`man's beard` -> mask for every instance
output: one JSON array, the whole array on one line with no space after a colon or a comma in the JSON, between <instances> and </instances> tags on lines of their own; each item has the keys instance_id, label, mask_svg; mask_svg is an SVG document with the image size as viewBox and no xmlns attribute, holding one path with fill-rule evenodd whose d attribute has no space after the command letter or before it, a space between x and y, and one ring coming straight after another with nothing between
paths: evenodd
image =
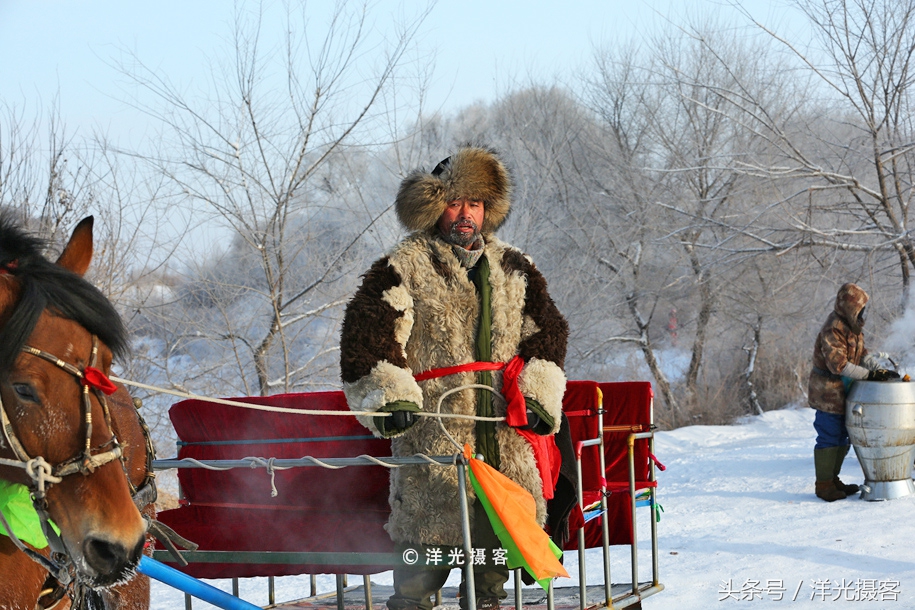
<instances>
[{"instance_id":1,"label":"man's beard","mask_svg":"<svg viewBox=\"0 0 915 610\"><path fill-rule=\"evenodd\" d=\"M475 243L480 237L479 227L471 220L456 221L451 224L449 233L444 236L447 241L454 245L460 246L465 248ZM457 230L459 225L470 225L473 229L473 233L463 233Z\"/></svg>"}]
</instances>

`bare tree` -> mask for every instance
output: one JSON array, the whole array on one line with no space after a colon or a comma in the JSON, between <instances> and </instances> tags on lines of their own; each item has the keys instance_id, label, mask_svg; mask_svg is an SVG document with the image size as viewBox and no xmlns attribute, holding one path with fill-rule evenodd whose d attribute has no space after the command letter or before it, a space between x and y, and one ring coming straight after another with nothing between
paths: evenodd
<instances>
[{"instance_id":1,"label":"bare tree","mask_svg":"<svg viewBox=\"0 0 915 610\"><path fill-rule=\"evenodd\" d=\"M3 115L0 119L0 205L8 209L17 210L21 217L51 242L65 240L65 234L93 208L94 200L88 175L89 169L78 157L79 145L72 135L68 133L56 104L45 113L41 111L28 118L24 110L9 106L3 106Z\"/></svg>"},{"instance_id":2,"label":"bare tree","mask_svg":"<svg viewBox=\"0 0 915 610\"><path fill-rule=\"evenodd\" d=\"M100 137L84 138L68 133L56 104L42 116L41 112L29 119L24 111L5 106L0 122L0 207L14 212L50 245L51 255L65 243L72 228L87 215L95 215L94 235L95 249L94 263L86 276L102 289L113 301L124 306L123 296L133 290L134 281L169 256L168 243L160 231L163 209L157 205L161 184L157 184L121 158ZM173 240L181 234L180 227Z\"/></svg>"},{"instance_id":3,"label":"bare tree","mask_svg":"<svg viewBox=\"0 0 915 610\"><path fill-rule=\"evenodd\" d=\"M773 106L773 99L761 99L749 81L736 76L733 85L719 92L742 112L744 125L769 144L768 155L745 159L744 172L797 187L777 202L785 222L777 233L761 227L742 230L762 247L777 251L801 247L858 253L858 261L864 260L883 275L895 258L895 279L904 303L908 297L915 251L908 227L913 178L912 61L915 50L915 2L887 0L799 0L794 4L808 19L814 39L808 44L796 43L755 22L794 62L792 73L820 99L816 106L807 105L788 115L783 105ZM721 65L730 69L733 63L721 56ZM692 32L697 41L706 42L699 33Z\"/></svg>"},{"instance_id":4,"label":"bare tree","mask_svg":"<svg viewBox=\"0 0 915 610\"><path fill-rule=\"evenodd\" d=\"M351 165L358 157L356 145L363 148L376 138L390 108L379 114L378 107L428 10L399 27L395 38L383 44L373 40L368 6L338 2L324 32L317 32L308 22L304 4L287 13L282 47L268 48L262 6L250 13L241 6L236 15L230 62L213 70L213 87L207 98L195 99L137 60L121 68L141 87L157 96L162 105L144 108L161 122L166 140L163 154L139 152L186 195L189 203L227 227L230 237L216 269L198 269L196 294L207 292L206 308L196 308L198 319L188 318L188 338L223 345L219 350L233 354L234 363L221 374L243 393L264 395L297 386L335 349L334 319L327 321L327 314L344 303L353 256L361 237L373 228L385 209L357 192L359 180ZM320 326L317 352L302 354L303 335L315 331ZM247 374L253 369L253 388Z\"/></svg>"},{"instance_id":5,"label":"bare tree","mask_svg":"<svg viewBox=\"0 0 915 610\"><path fill-rule=\"evenodd\" d=\"M675 259L660 246L663 230L657 221L660 211L654 204L665 192L661 174L652 170L653 154L650 144L655 119L661 108L661 93L652 81L644 65L639 63L639 48L629 47L617 52L596 53L596 77L588 86L587 102L601 122L601 138L593 143L588 155L591 170L587 177L590 211L583 227L596 222L599 229L591 235L589 243L595 262L612 288L620 292L617 311L629 321L618 332L603 338L599 346L634 345L642 355L668 410L662 417L671 428L683 423L682 406L658 356L658 342L652 335L653 321L658 310L667 312L671 288L677 287Z\"/></svg>"},{"instance_id":6,"label":"bare tree","mask_svg":"<svg viewBox=\"0 0 915 610\"><path fill-rule=\"evenodd\" d=\"M704 47L683 36L671 36L666 31L652 41L649 69L652 80L659 92L660 103L652 114L647 142L664 190L662 206L680 213L680 218L669 219L663 224L670 229L665 237L682 248L683 263L691 278L696 301L690 362L684 379L689 403L693 407L699 399L698 382L712 317L724 286L721 253L716 249L703 247L708 243L719 241L719 228L711 220L734 215L734 198L740 186L735 166L741 146L746 144L741 130L726 112L731 107L716 91L730 80L730 76ZM755 61L753 51L737 39L716 40L718 46L727 48L733 64ZM711 32L717 29L713 23L705 22L702 31Z\"/></svg>"},{"instance_id":7,"label":"bare tree","mask_svg":"<svg viewBox=\"0 0 915 610\"><path fill-rule=\"evenodd\" d=\"M763 181L744 171L748 159L758 159L768 152L768 142L744 125L744 117L726 93L739 83L760 100L778 99L785 90L766 48L713 20L704 19L687 28L672 28L647 41L643 48L597 51L596 69L587 87L586 101L606 128L605 140L588 157L606 168L592 177L591 193L611 193L614 202L605 209L623 211L605 243L610 245L620 238L625 245L597 259L620 277L628 277L627 305L630 330L611 339L638 345L661 393L670 408L669 424L678 425L710 408L703 400L727 401L716 388L732 382L735 359L726 355L748 330L752 331L752 365L741 373L752 402L752 378L764 323L782 300L749 299L781 273L777 260L769 258L768 266L757 265L755 259L767 251L740 230L746 227L761 228L778 216L758 203ZM680 382L673 384L659 362L659 342L651 339L652 325L657 331L663 322L651 322L659 306L677 310L682 343L689 340L688 359Z\"/></svg>"}]
</instances>

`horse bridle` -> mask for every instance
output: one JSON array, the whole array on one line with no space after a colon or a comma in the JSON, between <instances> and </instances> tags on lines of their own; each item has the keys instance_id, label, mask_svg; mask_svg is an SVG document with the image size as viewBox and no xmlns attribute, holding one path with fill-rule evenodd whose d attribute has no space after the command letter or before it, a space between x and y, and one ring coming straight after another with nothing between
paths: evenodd
<instances>
[{"instance_id":1,"label":"horse bridle","mask_svg":"<svg viewBox=\"0 0 915 610\"><path fill-rule=\"evenodd\" d=\"M11 460L0 458L0 465L19 467L24 469L32 481L30 489L35 510L39 516L42 529L51 547L52 552L68 556L63 542L51 526L46 496L49 486L61 482L64 477L78 473L86 476L107 463L122 459L122 450L112 427L109 407L105 395L113 392L117 387L95 366L98 359L98 337L93 335L89 365L81 369L45 351L25 345L22 351L50 362L75 377L82 386L81 398L85 428L85 443L81 452L69 459L54 466L50 465L43 456L31 457L15 434L4 405L0 397L0 421L4 437L17 459ZM106 422L112 435L110 440L93 449L91 445L92 427L92 406L90 391L94 392L102 406ZM24 547L20 547L34 560L40 563L66 586L70 579L68 569ZM9 530L10 538L22 544ZM4 519L2 525L9 529Z\"/></svg>"},{"instance_id":2,"label":"horse bridle","mask_svg":"<svg viewBox=\"0 0 915 610\"><path fill-rule=\"evenodd\" d=\"M105 395L113 393L117 388L104 373L95 367L98 357L98 337L93 335L89 365L81 369L45 351L25 345L22 351L47 361L69 373L82 385L81 398L85 428L85 441L82 452L53 467L41 456L31 458L15 434L3 403L0 398L0 427L17 460L0 459L0 465L22 467L33 481L30 487L34 507L39 517L42 530L51 548L53 557L49 559L23 544L15 535L0 512L0 523L16 546L33 560L41 565L66 589L73 579L72 562L60 537L50 524L46 495L50 485L60 483L64 477L78 473L85 476L111 461L121 460L134 503L139 510L158 499L152 464L155 453L149 429L141 415L137 412L146 447L146 475L138 488L131 483L121 446L112 427L110 410ZM164 524L143 515L149 533L159 540L181 565L188 565L176 547L195 550L197 545L185 539ZM94 392L102 407L106 423L112 435L110 440L93 449L91 445L92 427L92 407L90 391ZM79 602L74 607L83 607Z\"/></svg>"}]
</instances>

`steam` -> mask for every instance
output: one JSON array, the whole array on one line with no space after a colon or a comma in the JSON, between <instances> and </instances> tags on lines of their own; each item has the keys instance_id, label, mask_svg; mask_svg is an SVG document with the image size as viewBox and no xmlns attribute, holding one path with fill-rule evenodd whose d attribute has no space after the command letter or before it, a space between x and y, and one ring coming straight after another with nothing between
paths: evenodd
<instances>
[{"instance_id":1,"label":"steam","mask_svg":"<svg viewBox=\"0 0 915 610\"><path fill-rule=\"evenodd\" d=\"M878 350L887 352L897 365L899 374L911 373L915 368L915 300L911 300L902 316L891 323L887 330L887 335L883 346ZM869 351L878 351L870 348Z\"/></svg>"}]
</instances>

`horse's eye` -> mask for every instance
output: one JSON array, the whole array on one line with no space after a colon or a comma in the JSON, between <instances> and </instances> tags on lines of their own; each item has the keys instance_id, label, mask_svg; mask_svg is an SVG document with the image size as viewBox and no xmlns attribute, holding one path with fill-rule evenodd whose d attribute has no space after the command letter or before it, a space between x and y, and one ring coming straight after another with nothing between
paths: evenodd
<instances>
[{"instance_id":1,"label":"horse's eye","mask_svg":"<svg viewBox=\"0 0 915 610\"><path fill-rule=\"evenodd\" d=\"M33 402L39 402L38 393L32 385L25 383L13 383L13 388L19 398L25 400Z\"/></svg>"}]
</instances>

